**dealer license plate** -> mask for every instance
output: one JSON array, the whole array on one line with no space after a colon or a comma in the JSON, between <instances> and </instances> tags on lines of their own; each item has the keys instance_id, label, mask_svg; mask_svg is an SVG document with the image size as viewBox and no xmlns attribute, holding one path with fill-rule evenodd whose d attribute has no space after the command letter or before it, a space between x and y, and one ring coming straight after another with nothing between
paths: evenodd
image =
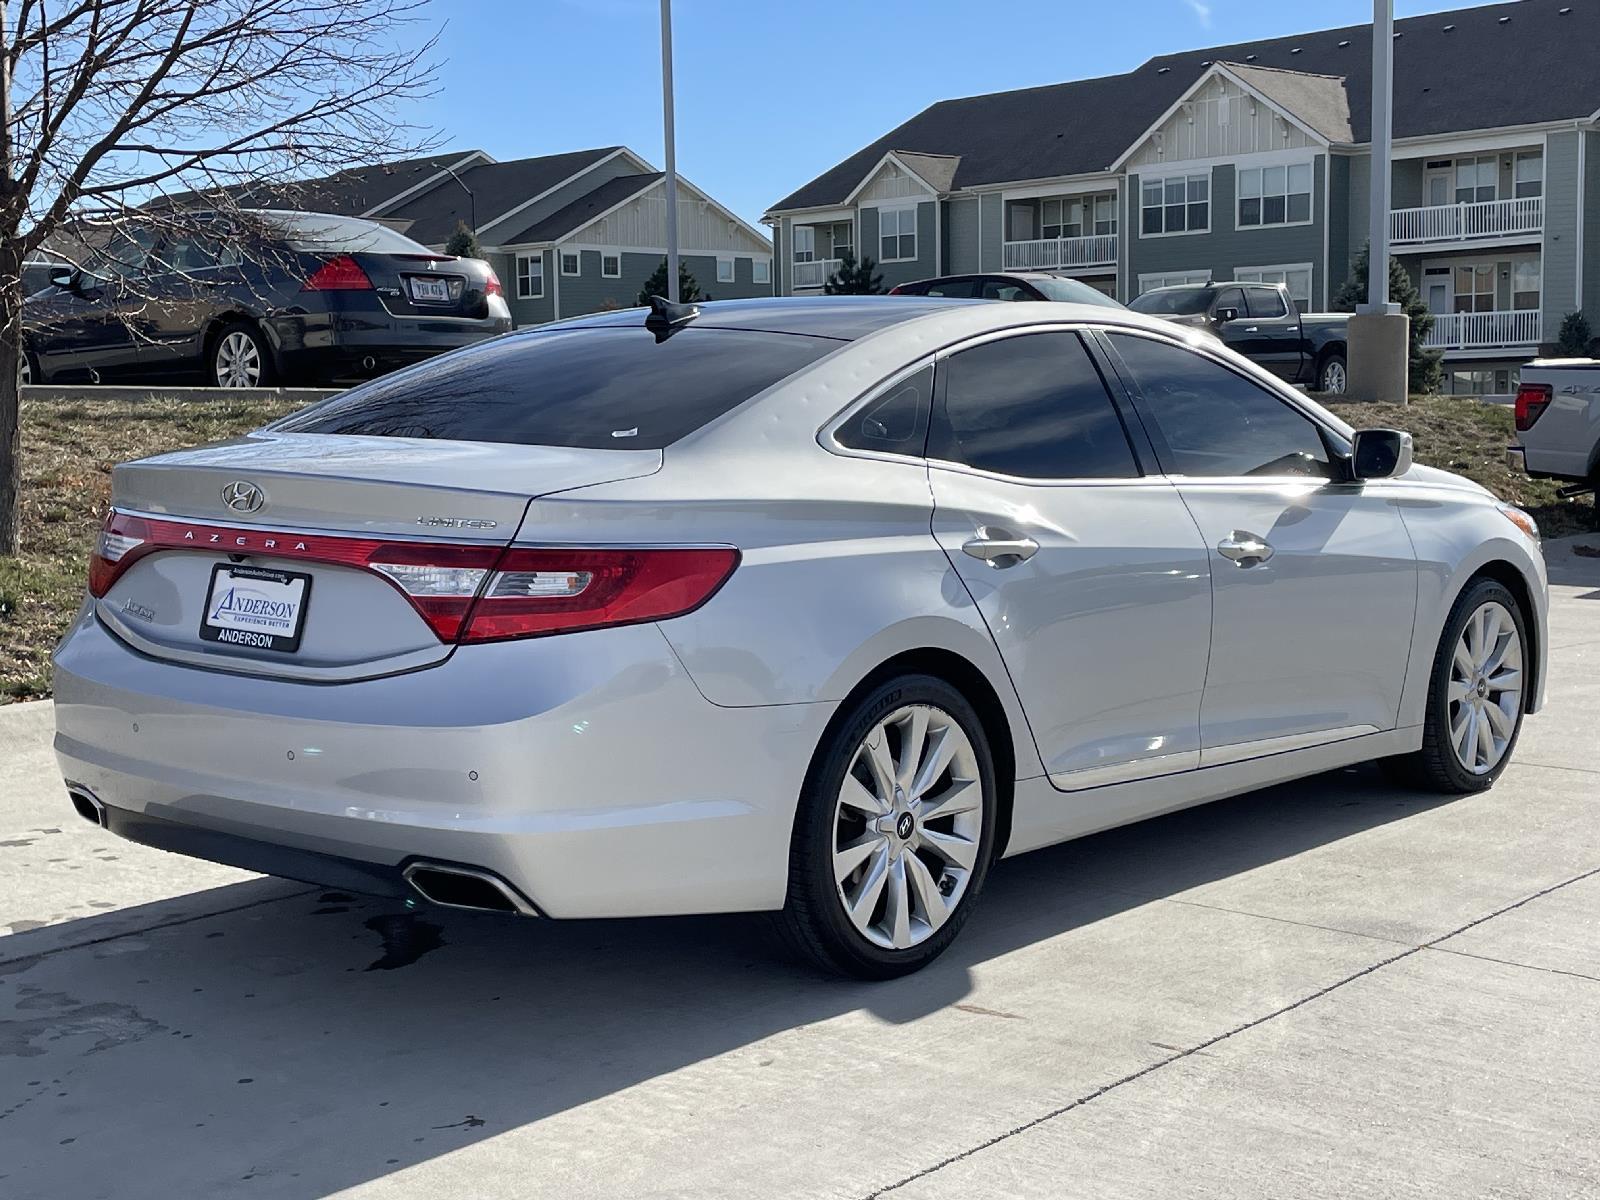
<instances>
[{"instance_id":1,"label":"dealer license plate","mask_svg":"<svg viewBox=\"0 0 1600 1200\"><path fill-rule=\"evenodd\" d=\"M298 650L302 636L311 575L244 565L223 563L213 567L209 592L199 633L203 640L225 645L293 653Z\"/></svg>"}]
</instances>

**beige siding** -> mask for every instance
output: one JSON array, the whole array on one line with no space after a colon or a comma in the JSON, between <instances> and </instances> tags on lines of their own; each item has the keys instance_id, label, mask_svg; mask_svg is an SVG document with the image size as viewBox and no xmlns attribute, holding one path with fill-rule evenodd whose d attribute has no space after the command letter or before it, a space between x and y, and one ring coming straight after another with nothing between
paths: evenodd
<instances>
[{"instance_id":1,"label":"beige siding","mask_svg":"<svg viewBox=\"0 0 1600 1200\"><path fill-rule=\"evenodd\" d=\"M592 245L658 248L666 244L666 205L664 185L659 183L622 207L580 229L564 241ZM770 247L766 240L753 236L744 227L685 187L680 180L678 203L679 244L687 251L731 251L746 254L770 255Z\"/></svg>"},{"instance_id":2,"label":"beige siding","mask_svg":"<svg viewBox=\"0 0 1600 1200\"><path fill-rule=\"evenodd\" d=\"M1319 144L1297 126L1280 118L1271 107L1227 80L1218 77L1207 84L1202 94L1183 105L1165 124L1141 144L1131 161L1134 166L1220 157L1313 146Z\"/></svg>"},{"instance_id":3,"label":"beige siding","mask_svg":"<svg viewBox=\"0 0 1600 1200\"><path fill-rule=\"evenodd\" d=\"M891 162L886 161L857 198L858 204L872 204L881 201L915 197L919 199L928 197L927 189L912 176Z\"/></svg>"}]
</instances>

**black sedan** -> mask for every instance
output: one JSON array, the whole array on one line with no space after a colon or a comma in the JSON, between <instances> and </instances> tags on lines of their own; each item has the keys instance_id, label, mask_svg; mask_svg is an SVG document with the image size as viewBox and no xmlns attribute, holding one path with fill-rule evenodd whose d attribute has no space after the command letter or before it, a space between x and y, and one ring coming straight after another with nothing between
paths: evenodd
<instances>
[{"instance_id":1,"label":"black sedan","mask_svg":"<svg viewBox=\"0 0 1600 1200\"><path fill-rule=\"evenodd\" d=\"M34 382L195 381L230 387L307 384L370 376L510 330L512 323L500 282L487 262L441 255L383 225L357 218L298 212L254 211L189 221L181 233L140 226L120 233L91 254L83 268L57 268L48 288L25 301L23 379Z\"/></svg>"}]
</instances>

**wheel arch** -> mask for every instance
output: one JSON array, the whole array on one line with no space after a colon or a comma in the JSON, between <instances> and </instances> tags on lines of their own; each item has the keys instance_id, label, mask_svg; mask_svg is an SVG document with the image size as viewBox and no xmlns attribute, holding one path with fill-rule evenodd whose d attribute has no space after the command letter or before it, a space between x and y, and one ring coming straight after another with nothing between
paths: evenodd
<instances>
[{"instance_id":1,"label":"wheel arch","mask_svg":"<svg viewBox=\"0 0 1600 1200\"><path fill-rule=\"evenodd\" d=\"M223 332L233 325L245 325L257 334L272 360L271 364L275 378L279 376L281 365L275 338L270 335L264 322L246 310L231 308L215 314L211 317L203 335L201 353L201 369L207 373L208 379L211 366L211 355L217 341Z\"/></svg>"},{"instance_id":2,"label":"wheel arch","mask_svg":"<svg viewBox=\"0 0 1600 1200\"><path fill-rule=\"evenodd\" d=\"M1463 595L1480 580L1491 580L1504 586L1516 600L1522 612L1529 652L1526 656L1528 679L1525 695L1529 698L1527 711L1534 712L1543 682L1543 647L1541 639L1541 626L1532 591L1524 574L1514 563L1505 559L1492 559L1477 567L1462 583L1451 598L1446 611L1452 611Z\"/></svg>"}]
</instances>

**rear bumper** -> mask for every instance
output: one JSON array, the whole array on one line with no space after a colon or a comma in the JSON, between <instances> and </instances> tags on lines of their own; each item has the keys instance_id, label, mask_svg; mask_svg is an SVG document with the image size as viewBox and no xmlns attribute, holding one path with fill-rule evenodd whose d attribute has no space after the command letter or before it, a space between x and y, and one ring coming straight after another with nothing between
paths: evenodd
<instances>
[{"instance_id":1,"label":"rear bumper","mask_svg":"<svg viewBox=\"0 0 1600 1200\"><path fill-rule=\"evenodd\" d=\"M306 313L273 317L268 323L280 370L293 378L326 378L381 373L509 332L514 323L502 303L489 316L479 319L394 316L379 308L369 311Z\"/></svg>"},{"instance_id":2,"label":"rear bumper","mask_svg":"<svg viewBox=\"0 0 1600 1200\"><path fill-rule=\"evenodd\" d=\"M402 872L416 860L470 866L505 880L539 912L556 917L628 916L766 909L782 905L795 802L830 704L724 710L702 699L654 625L465 648L437 667L386 679L322 686L226 675L149 659L122 644L90 615L80 620L57 654L56 750L64 778L89 790L106 807L108 828L135 841L255 870L376 894L408 895Z\"/></svg>"}]
</instances>

